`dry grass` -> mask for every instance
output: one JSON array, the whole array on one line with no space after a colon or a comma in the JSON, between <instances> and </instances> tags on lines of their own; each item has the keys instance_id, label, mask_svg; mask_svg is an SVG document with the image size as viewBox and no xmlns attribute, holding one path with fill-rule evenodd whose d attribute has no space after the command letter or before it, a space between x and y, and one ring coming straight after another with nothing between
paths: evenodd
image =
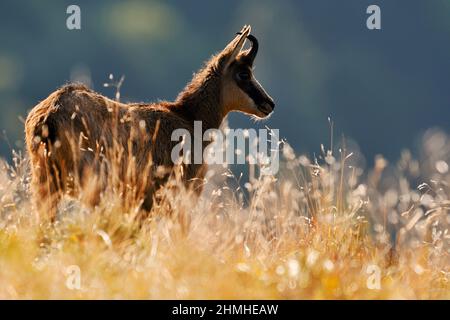
<instances>
[{"instance_id":1,"label":"dry grass","mask_svg":"<svg viewBox=\"0 0 450 320\"><path fill-rule=\"evenodd\" d=\"M101 204L94 210L84 208L78 200L66 200L60 210L60 220L54 225L42 225L38 223L29 199L29 178L26 160L16 154L14 165L1 164L0 185L0 299L95 299L108 298L167 299L408 299L450 299L449 244L450 175L447 164L450 160L450 140L441 132L430 132L424 138L423 159L417 162L405 151L397 165L388 165L384 159L378 158L374 168L365 172L358 168L358 155L345 150L335 153L324 150L317 160L295 155L287 144L283 149L283 167L279 175L253 179L243 187L244 193L228 174L211 173L208 189L198 202L192 201L192 196L187 190L173 194L167 188L165 201L153 210L151 217L141 224L136 222L134 209L124 209L119 195L110 190L105 193ZM380 271L380 287L376 290L376 274L369 274L378 267ZM78 289L75 275L80 268L80 288Z\"/></svg>"}]
</instances>

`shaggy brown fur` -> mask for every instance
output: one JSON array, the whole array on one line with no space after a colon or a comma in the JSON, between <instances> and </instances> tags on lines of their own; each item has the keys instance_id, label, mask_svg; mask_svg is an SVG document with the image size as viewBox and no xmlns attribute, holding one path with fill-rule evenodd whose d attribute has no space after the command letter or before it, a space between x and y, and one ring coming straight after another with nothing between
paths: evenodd
<instances>
[{"instance_id":1,"label":"shaggy brown fur","mask_svg":"<svg viewBox=\"0 0 450 320\"><path fill-rule=\"evenodd\" d=\"M57 205L62 194L78 195L81 188L87 188L93 177L97 177L94 190L87 192L86 202L92 205L98 203L100 193L106 186L105 177L114 175L126 185L135 186L143 197L143 210L150 210L155 192L166 180L168 175L155 175L157 167L174 168L170 152L179 141L171 141L172 131L183 128L192 133L194 121L202 121L202 129L218 128L229 111L240 111L260 117L264 117L273 110L273 101L253 77L251 70L256 50L241 51L245 41L250 32L250 27L245 26L237 37L221 52L210 59L202 70L198 72L174 102L162 102L147 104L125 104L114 101L95 92L80 84L68 84L54 92L30 111L25 123L26 142L31 162L34 197L40 216L55 218ZM190 164L183 167L183 178L187 185L200 192L206 166ZM116 173L110 164L115 161L120 164Z\"/></svg>"}]
</instances>

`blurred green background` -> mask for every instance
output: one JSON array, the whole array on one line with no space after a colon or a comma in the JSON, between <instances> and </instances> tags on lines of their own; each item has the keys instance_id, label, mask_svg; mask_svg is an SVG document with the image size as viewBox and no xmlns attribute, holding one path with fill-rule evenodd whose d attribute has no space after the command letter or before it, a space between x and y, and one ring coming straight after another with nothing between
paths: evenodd
<instances>
[{"instance_id":1,"label":"blurred green background","mask_svg":"<svg viewBox=\"0 0 450 320\"><path fill-rule=\"evenodd\" d=\"M0 154L7 157L13 148L23 148L23 120L28 110L59 86L70 80L82 80L98 91L111 97L115 94L112 89L102 87L111 72L117 77L125 75L126 79L121 91L124 101L150 101L158 99L174 99L205 59L225 46L243 24L251 24L255 35L260 41L260 52L256 61L256 76L278 104L274 114L268 121L256 124L243 115L233 114L230 118L231 127L267 126L280 129L281 134L298 152L317 152L321 143L329 145L330 127L327 119L330 115L335 124L335 137L343 134L357 142L363 154L371 161L376 154L381 153L395 160L403 147L414 148L417 139L425 129L437 126L448 130L450 118L450 0L371 0L235 1L74 1L0 1L0 128L7 137L0 140ZM366 28L366 8L371 4L380 5L382 12L382 31L371 31ZM71 31L66 28L66 7L74 3L81 7L82 29Z\"/></svg>"}]
</instances>

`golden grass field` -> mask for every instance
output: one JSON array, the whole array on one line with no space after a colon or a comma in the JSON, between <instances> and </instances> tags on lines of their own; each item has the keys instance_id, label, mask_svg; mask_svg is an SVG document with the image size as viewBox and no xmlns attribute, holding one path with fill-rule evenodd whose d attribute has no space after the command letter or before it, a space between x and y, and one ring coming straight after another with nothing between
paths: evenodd
<instances>
[{"instance_id":1,"label":"golden grass field","mask_svg":"<svg viewBox=\"0 0 450 320\"><path fill-rule=\"evenodd\" d=\"M253 178L245 184L226 170L211 169L206 190L197 202L187 190L173 194L167 189L165 201L153 209L149 218L141 223L136 222L136 209L121 206L120 195L110 190L104 193L101 205L92 210L83 207L79 201L67 199L60 208L60 219L53 225L39 224L30 199L29 170L26 157L15 153L13 166L2 161L0 173L0 298L5 299L450 299L449 233L450 187L450 139L439 131L430 131L424 137L421 157L416 161L406 150L397 163L389 163L379 156L372 168L360 169L360 156L343 148L332 153L324 148L317 159L296 155L286 143L282 152L282 168L276 177Z\"/></svg>"}]
</instances>

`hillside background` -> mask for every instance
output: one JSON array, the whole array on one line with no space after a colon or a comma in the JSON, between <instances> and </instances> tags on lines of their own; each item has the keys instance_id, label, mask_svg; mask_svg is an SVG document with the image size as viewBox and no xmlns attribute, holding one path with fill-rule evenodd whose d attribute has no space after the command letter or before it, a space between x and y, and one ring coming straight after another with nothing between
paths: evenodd
<instances>
[{"instance_id":1,"label":"hillside background","mask_svg":"<svg viewBox=\"0 0 450 320\"><path fill-rule=\"evenodd\" d=\"M367 1L363 0L241 1L63 1L0 1L0 128L7 137L0 141L0 155L8 157L12 148L23 148L23 119L29 109L59 86L70 80L81 80L89 83L96 90L113 97L112 88L102 88L110 73L127 76L121 92L124 101L150 101L158 99L173 99L206 58L223 48L243 24L251 24L255 35L260 39L260 52L256 64L256 76L277 102L276 113L267 121L256 125L280 129L280 133L299 152L316 153L320 144L329 142L329 124L327 118L331 116L335 124L335 136L345 135L356 142L370 164L378 152L393 160L398 158L403 147L415 148L422 133L427 129L436 126L448 131L450 116L450 4L448 0ZM366 7L376 3L382 8L382 31L369 31L366 27ZM81 6L82 30L72 31L66 29L66 8L70 3ZM253 121L239 114L230 116L230 127L253 127Z\"/></svg>"}]
</instances>

